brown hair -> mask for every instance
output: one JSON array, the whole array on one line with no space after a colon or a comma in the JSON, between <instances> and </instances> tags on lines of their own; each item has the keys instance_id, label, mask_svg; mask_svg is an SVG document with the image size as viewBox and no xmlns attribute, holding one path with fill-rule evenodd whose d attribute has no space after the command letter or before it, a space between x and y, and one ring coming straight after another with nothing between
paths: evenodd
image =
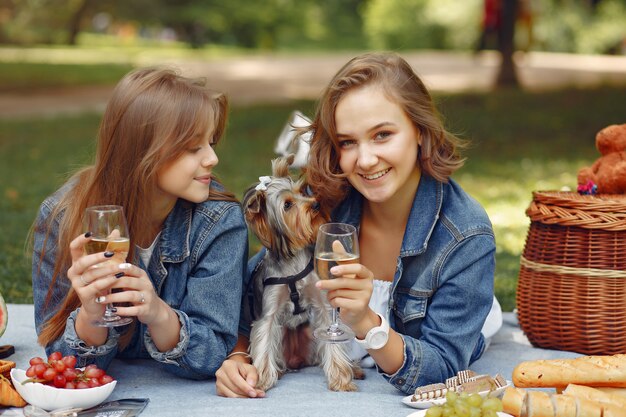
<instances>
[{"instance_id":1,"label":"brown hair","mask_svg":"<svg viewBox=\"0 0 626 417\"><path fill-rule=\"evenodd\" d=\"M186 78L167 68L144 68L131 71L117 85L103 115L99 129L94 164L78 171L70 180L74 185L60 200L40 232L46 230L46 241L55 218L60 217L56 260L51 284L43 307L48 308L55 284L72 263L68 244L82 232L82 220L85 207L107 203L124 206L131 240L129 259L133 259L134 242L140 242L150 238L150 218L144 214L150 211L157 187L157 174L160 169L175 160L200 137L211 131L214 144L221 138L225 130L228 106L226 96L206 89L204 80ZM39 343L45 346L62 335L68 315L79 306L80 300L74 291L70 289L58 311L45 323L38 339ZM232 193L217 190L211 187L209 200L237 201ZM127 345L132 335L130 328L119 342L123 348ZM40 265L45 255L45 249L39 259Z\"/></svg>"},{"instance_id":2,"label":"brown hair","mask_svg":"<svg viewBox=\"0 0 626 417\"><path fill-rule=\"evenodd\" d=\"M308 164L306 169L307 179L313 190L320 196L322 203L332 207L342 200L351 186L341 171L339 164L339 151L335 121L335 111L338 103L348 91L368 85L376 84L381 86L389 99L397 103L405 112L419 133L421 140L418 161L423 172L442 182L447 182L450 175L464 164L464 160L458 153L458 149L463 146L463 142L445 130L439 114L427 89L408 63L395 53L367 53L354 58L341 68L326 88L319 102L315 118L308 130L312 132L311 147Z\"/></svg>"}]
</instances>

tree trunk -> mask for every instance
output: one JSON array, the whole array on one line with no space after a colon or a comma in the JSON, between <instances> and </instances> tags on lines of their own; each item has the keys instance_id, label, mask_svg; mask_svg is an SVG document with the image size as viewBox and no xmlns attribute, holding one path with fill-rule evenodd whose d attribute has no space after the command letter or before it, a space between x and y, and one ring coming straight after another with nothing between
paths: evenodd
<instances>
[{"instance_id":1,"label":"tree trunk","mask_svg":"<svg viewBox=\"0 0 626 417\"><path fill-rule=\"evenodd\" d=\"M69 45L76 45L76 40L81 28L81 23L82 19L90 4L91 0L82 0L78 7L72 15L68 24L68 39L67 41Z\"/></svg>"},{"instance_id":2,"label":"tree trunk","mask_svg":"<svg viewBox=\"0 0 626 417\"><path fill-rule=\"evenodd\" d=\"M515 66L513 61L515 28L518 6L518 0L501 0L502 5L501 10L501 23L498 44L498 49L501 55L502 60L496 82L496 87L519 87L519 83Z\"/></svg>"}]
</instances>

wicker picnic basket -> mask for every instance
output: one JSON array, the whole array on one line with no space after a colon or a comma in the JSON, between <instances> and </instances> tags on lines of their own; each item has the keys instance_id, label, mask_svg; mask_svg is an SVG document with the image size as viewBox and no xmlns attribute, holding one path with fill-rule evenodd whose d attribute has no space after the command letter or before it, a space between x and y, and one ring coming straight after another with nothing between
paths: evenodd
<instances>
[{"instance_id":1,"label":"wicker picnic basket","mask_svg":"<svg viewBox=\"0 0 626 417\"><path fill-rule=\"evenodd\" d=\"M533 193L533 200L526 212L531 222L521 261L517 292L517 304L519 324L531 343L538 347L572 351L590 355L626 353L626 195L582 195L572 192L542 191Z\"/></svg>"}]
</instances>

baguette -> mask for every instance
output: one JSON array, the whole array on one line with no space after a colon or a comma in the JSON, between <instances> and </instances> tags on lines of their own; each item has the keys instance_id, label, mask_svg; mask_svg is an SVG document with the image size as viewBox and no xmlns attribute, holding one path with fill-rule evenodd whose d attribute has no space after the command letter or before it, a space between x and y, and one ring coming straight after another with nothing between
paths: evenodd
<instances>
[{"instance_id":1,"label":"baguette","mask_svg":"<svg viewBox=\"0 0 626 417\"><path fill-rule=\"evenodd\" d=\"M577 409L576 398L569 396L556 394L551 396L551 398L555 412L555 415L561 417L577 417Z\"/></svg>"},{"instance_id":2,"label":"baguette","mask_svg":"<svg viewBox=\"0 0 626 417\"><path fill-rule=\"evenodd\" d=\"M606 404L602 404L603 412L602 416L605 417L626 417L626 410L620 407L615 407L617 406Z\"/></svg>"},{"instance_id":3,"label":"baguette","mask_svg":"<svg viewBox=\"0 0 626 417\"><path fill-rule=\"evenodd\" d=\"M570 384L564 391L565 394L582 398L602 404L609 404L626 410L626 399L618 395L607 393L591 387L573 384Z\"/></svg>"},{"instance_id":4,"label":"baguette","mask_svg":"<svg viewBox=\"0 0 626 417\"><path fill-rule=\"evenodd\" d=\"M516 417L520 417L521 413L522 405L526 394L526 390L519 388L512 387L508 387L504 392L502 399L503 411Z\"/></svg>"},{"instance_id":5,"label":"baguette","mask_svg":"<svg viewBox=\"0 0 626 417\"><path fill-rule=\"evenodd\" d=\"M549 387L561 388L571 383L599 387L626 387L626 353L610 356L584 356L573 359L562 359L527 361L519 363L512 373L514 386L525 388L536 387L544 388Z\"/></svg>"},{"instance_id":6,"label":"baguette","mask_svg":"<svg viewBox=\"0 0 626 417\"><path fill-rule=\"evenodd\" d=\"M540 391L527 391L523 402L520 417L555 417L555 411L550 396L546 392Z\"/></svg>"},{"instance_id":7,"label":"baguette","mask_svg":"<svg viewBox=\"0 0 626 417\"><path fill-rule=\"evenodd\" d=\"M602 417L602 407L599 403L587 400L583 398L576 397L576 409L577 417Z\"/></svg>"},{"instance_id":8,"label":"baguette","mask_svg":"<svg viewBox=\"0 0 626 417\"><path fill-rule=\"evenodd\" d=\"M626 398L626 388L603 387L602 387L593 387L595 388L606 393L617 395Z\"/></svg>"}]
</instances>

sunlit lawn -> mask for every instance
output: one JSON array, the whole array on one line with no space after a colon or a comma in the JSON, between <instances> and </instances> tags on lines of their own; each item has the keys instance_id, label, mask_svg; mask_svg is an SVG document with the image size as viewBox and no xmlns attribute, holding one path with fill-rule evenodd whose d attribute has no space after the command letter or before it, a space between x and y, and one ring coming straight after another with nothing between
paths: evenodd
<instances>
[{"instance_id":1,"label":"sunlit lawn","mask_svg":"<svg viewBox=\"0 0 626 417\"><path fill-rule=\"evenodd\" d=\"M594 134L605 125L625 122L623 111L626 106L626 90L606 89L576 90L539 94L528 94L517 92L500 92L487 95L453 95L436 97L450 129L471 141L472 147L467 150L468 163L453 177L485 206L494 225L497 238L496 292L505 310L514 309L519 259L528 226L524 212L531 199L531 191L538 189L576 188L576 171L582 166L590 164L598 155L594 147ZM0 122L0 231L0 290L8 301L18 303L32 302L30 260L23 250L28 230L42 199L61 184L68 173L89 160L100 115L88 114L79 116ZM268 174L274 140L294 107L311 114L314 104L310 102L298 102L287 105L258 106L232 109L226 140L218 148L220 163L217 171L227 185L240 196L245 188L259 176Z\"/></svg>"}]
</instances>

